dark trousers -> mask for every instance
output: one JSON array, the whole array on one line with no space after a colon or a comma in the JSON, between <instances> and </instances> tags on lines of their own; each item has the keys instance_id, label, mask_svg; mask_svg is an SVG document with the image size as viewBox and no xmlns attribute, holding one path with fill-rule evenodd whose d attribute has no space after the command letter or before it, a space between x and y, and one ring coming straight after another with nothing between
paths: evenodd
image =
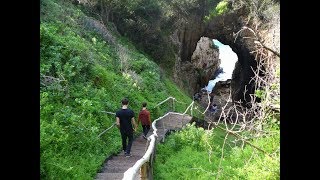
<instances>
[{"instance_id":1,"label":"dark trousers","mask_svg":"<svg viewBox=\"0 0 320 180\"><path fill-rule=\"evenodd\" d=\"M146 137L150 129L150 125L142 125L143 131L143 133Z\"/></svg>"},{"instance_id":2,"label":"dark trousers","mask_svg":"<svg viewBox=\"0 0 320 180\"><path fill-rule=\"evenodd\" d=\"M128 154L130 154L131 148L133 141L133 132L130 132L120 131L121 135L122 141L123 150ZM128 144L127 141L127 137L128 139Z\"/></svg>"}]
</instances>

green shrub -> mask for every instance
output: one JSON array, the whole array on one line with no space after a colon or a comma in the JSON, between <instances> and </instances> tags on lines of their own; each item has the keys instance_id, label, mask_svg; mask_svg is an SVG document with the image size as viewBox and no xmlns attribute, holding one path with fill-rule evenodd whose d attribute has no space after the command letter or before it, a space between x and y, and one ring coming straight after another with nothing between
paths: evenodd
<instances>
[{"instance_id":1,"label":"green shrub","mask_svg":"<svg viewBox=\"0 0 320 180\"><path fill-rule=\"evenodd\" d=\"M205 22L207 22L213 18L217 16L221 15L228 12L229 11L228 6L228 1L224 0L220 1L216 6L216 7L211 10L210 9L209 15L205 16L204 18Z\"/></svg>"}]
</instances>

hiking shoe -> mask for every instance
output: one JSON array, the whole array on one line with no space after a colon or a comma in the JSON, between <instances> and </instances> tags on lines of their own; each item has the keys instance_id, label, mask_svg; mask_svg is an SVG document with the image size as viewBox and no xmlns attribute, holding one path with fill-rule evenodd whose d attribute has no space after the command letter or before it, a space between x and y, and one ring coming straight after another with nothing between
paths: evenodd
<instances>
[{"instance_id":1,"label":"hiking shoe","mask_svg":"<svg viewBox=\"0 0 320 180\"><path fill-rule=\"evenodd\" d=\"M131 157L133 155L125 153L125 157Z\"/></svg>"}]
</instances>

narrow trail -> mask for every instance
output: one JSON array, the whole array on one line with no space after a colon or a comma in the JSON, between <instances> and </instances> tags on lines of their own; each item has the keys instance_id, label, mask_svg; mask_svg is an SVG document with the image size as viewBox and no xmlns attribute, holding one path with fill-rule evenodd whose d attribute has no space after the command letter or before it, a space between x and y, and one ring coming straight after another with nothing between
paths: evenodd
<instances>
[{"instance_id":1,"label":"narrow trail","mask_svg":"<svg viewBox=\"0 0 320 180\"><path fill-rule=\"evenodd\" d=\"M123 152L122 152L106 161L100 173L98 173L95 179L98 180L120 180L123 178L124 172L134 165L140 158L144 155L147 148L147 140L143 138L142 134L135 139L134 139L131 150L131 157L125 157ZM180 129L184 126L191 121L192 117L187 115L169 114L169 115L156 122L156 125L158 137L155 141L158 143L165 138L166 133L170 130L176 130ZM151 128L147 136L148 138L153 132L153 128ZM138 176L134 179L140 179L140 176Z\"/></svg>"}]
</instances>

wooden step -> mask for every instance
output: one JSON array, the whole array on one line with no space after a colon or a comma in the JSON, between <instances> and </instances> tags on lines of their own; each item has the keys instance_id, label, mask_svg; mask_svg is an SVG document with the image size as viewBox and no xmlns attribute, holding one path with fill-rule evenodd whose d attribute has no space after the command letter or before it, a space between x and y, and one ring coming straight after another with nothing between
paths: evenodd
<instances>
[{"instance_id":1,"label":"wooden step","mask_svg":"<svg viewBox=\"0 0 320 180\"><path fill-rule=\"evenodd\" d=\"M122 180L124 173L98 173L96 178L94 179L97 180Z\"/></svg>"}]
</instances>

